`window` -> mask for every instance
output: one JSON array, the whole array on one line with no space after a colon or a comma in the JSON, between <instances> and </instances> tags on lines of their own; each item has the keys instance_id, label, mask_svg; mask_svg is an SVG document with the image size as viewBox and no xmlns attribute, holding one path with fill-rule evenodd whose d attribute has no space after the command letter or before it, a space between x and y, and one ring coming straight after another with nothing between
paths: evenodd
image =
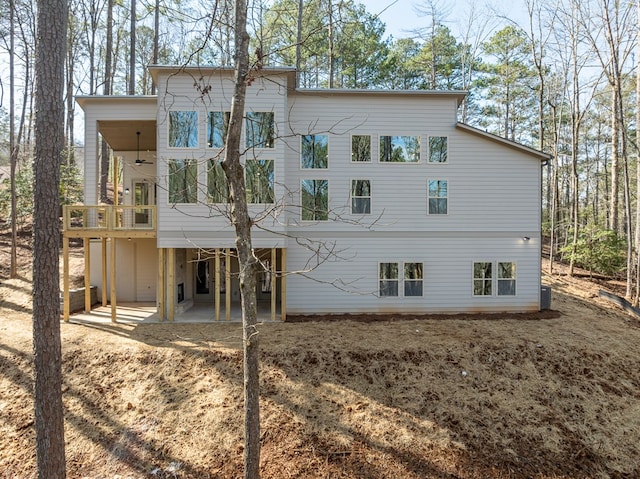
<instances>
[{"instance_id":1,"label":"window","mask_svg":"<svg viewBox=\"0 0 640 479\"><path fill-rule=\"evenodd\" d=\"M379 297L385 297L398 296L399 292L398 287L399 280L398 275L398 263L379 263Z\"/></svg>"},{"instance_id":2,"label":"window","mask_svg":"<svg viewBox=\"0 0 640 479\"><path fill-rule=\"evenodd\" d=\"M184 148L196 148L198 145L198 113L195 111L169 111L169 147Z\"/></svg>"},{"instance_id":3,"label":"window","mask_svg":"<svg viewBox=\"0 0 640 479\"><path fill-rule=\"evenodd\" d=\"M497 284L498 288L497 296L515 296L516 292L516 265L512 262L498 262L498 280Z\"/></svg>"},{"instance_id":4,"label":"window","mask_svg":"<svg viewBox=\"0 0 640 479\"><path fill-rule=\"evenodd\" d=\"M429 163L446 163L448 159L447 152L447 137L429 137Z\"/></svg>"},{"instance_id":5,"label":"window","mask_svg":"<svg viewBox=\"0 0 640 479\"><path fill-rule=\"evenodd\" d=\"M169 187L169 203L173 204L180 203L197 203L197 161L194 159L173 159L168 161Z\"/></svg>"},{"instance_id":6,"label":"window","mask_svg":"<svg viewBox=\"0 0 640 479\"><path fill-rule=\"evenodd\" d=\"M428 180L428 214L447 214L448 210L448 182L445 180Z\"/></svg>"},{"instance_id":7,"label":"window","mask_svg":"<svg viewBox=\"0 0 640 479\"><path fill-rule=\"evenodd\" d=\"M416 163L420 161L420 136L380 136L380 162L411 163Z\"/></svg>"},{"instance_id":8,"label":"window","mask_svg":"<svg viewBox=\"0 0 640 479\"><path fill-rule=\"evenodd\" d=\"M371 162L371 135L353 135L351 138L351 162Z\"/></svg>"},{"instance_id":9,"label":"window","mask_svg":"<svg viewBox=\"0 0 640 479\"><path fill-rule=\"evenodd\" d=\"M404 297L419 296L423 295L423 263L404 263Z\"/></svg>"},{"instance_id":10,"label":"window","mask_svg":"<svg viewBox=\"0 0 640 479\"><path fill-rule=\"evenodd\" d=\"M324 221L328 220L328 180L324 179L316 180L307 179L301 181L301 191L302 209L301 214L302 220L309 221Z\"/></svg>"},{"instance_id":11,"label":"window","mask_svg":"<svg viewBox=\"0 0 640 479\"><path fill-rule=\"evenodd\" d=\"M301 139L301 165L303 169L324 169L328 168L328 135L313 135L303 135Z\"/></svg>"},{"instance_id":12,"label":"window","mask_svg":"<svg viewBox=\"0 0 640 479\"><path fill-rule=\"evenodd\" d=\"M492 296L492 262L473 262L473 296Z\"/></svg>"},{"instance_id":13,"label":"window","mask_svg":"<svg viewBox=\"0 0 640 479\"><path fill-rule=\"evenodd\" d=\"M226 177L222 167L221 160L209 159L208 161L207 174L207 185L208 203L228 203L228 186Z\"/></svg>"},{"instance_id":14,"label":"window","mask_svg":"<svg viewBox=\"0 0 640 479\"><path fill-rule=\"evenodd\" d=\"M274 160L265 160L247 159L245 166L246 185L247 203L274 203Z\"/></svg>"},{"instance_id":15,"label":"window","mask_svg":"<svg viewBox=\"0 0 640 479\"><path fill-rule=\"evenodd\" d=\"M215 111L217 112L209 112L207 120L207 143L208 147L217 148L223 148L225 144L228 128L230 116L230 112Z\"/></svg>"},{"instance_id":16,"label":"window","mask_svg":"<svg viewBox=\"0 0 640 479\"><path fill-rule=\"evenodd\" d=\"M245 121L246 123L246 144L247 148L274 148L275 131L274 114L273 112L247 112Z\"/></svg>"},{"instance_id":17,"label":"window","mask_svg":"<svg viewBox=\"0 0 640 479\"><path fill-rule=\"evenodd\" d=\"M357 179L351 181L351 214L371 214L371 195L370 180Z\"/></svg>"}]
</instances>

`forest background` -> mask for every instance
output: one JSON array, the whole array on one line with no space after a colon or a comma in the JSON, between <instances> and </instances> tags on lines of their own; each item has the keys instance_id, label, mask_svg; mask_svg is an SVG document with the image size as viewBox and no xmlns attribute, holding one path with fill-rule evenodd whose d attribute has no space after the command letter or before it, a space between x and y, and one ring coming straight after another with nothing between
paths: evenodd
<instances>
[{"instance_id":1,"label":"forest background","mask_svg":"<svg viewBox=\"0 0 640 479\"><path fill-rule=\"evenodd\" d=\"M627 296L639 301L640 181L637 141L639 32L640 3L605 0L524 0L513 3L506 14L488 3L439 0L418 0L410 13L391 1L368 7L354 0L253 0L249 2L252 63L264 66L297 66L300 88L468 90L458 120L554 155L543 167L543 232L550 242L550 258L562 257L571 263L597 273L625 277ZM154 86L145 66L151 64L232 66L233 6L231 1L200 2L189 0L71 0L66 67L66 164L62 166L61 199L63 204L82 201L75 153L81 142L75 95L112 94L154 95ZM8 187L10 175L15 178L16 200L14 221L20 229L30 227L34 113L35 3L25 0L0 0L1 10L11 14L0 17L0 58L2 62L0 108L0 178ZM398 39L388 33L382 18L410 18ZM12 210L10 188L0 187L0 218L8 219ZM110 154L104 147L101 201L109 201L107 189Z\"/></svg>"}]
</instances>

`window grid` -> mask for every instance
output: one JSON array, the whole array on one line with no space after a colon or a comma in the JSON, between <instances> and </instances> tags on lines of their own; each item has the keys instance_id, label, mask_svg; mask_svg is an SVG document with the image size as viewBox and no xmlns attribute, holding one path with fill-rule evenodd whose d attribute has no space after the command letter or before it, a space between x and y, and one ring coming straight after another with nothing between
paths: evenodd
<instances>
[{"instance_id":1,"label":"window grid","mask_svg":"<svg viewBox=\"0 0 640 479\"><path fill-rule=\"evenodd\" d=\"M427 181L427 194L428 198L427 213L430 215L444 215L448 214L448 180L437 179L431 180L431 179Z\"/></svg>"},{"instance_id":2,"label":"window grid","mask_svg":"<svg viewBox=\"0 0 640 479\"><path fill-rule=\"evenodd\" d=\"M428 140L429 151L428 162L437 164L446 163L448 162L448 141L447 137L441 136L430 136Z\"/></svg>"},{"instance_id":3,"label":"window grid","mask_svg":"<svg viewBox=\"0 0 640 479\"><path fill-rule=\"evenodd\" d=\"M423 263L419 262L381 262L378 267L379 297L398 297L402 294L403 297L423 297L424 289Z\"/></svg>"},{"instance_id":4,"label":"window grid","mask_svg":"<svg viewBox=\"0 0 640 479\"><path fill-rule=\"evenodd\" d=\"M370 180L364 179L353 179L351 182L351 190L350 194L351 198L351 214L371 214L371 187Z\"/></svg>"},{"instance_id":5,"label":"window grid","mask_svg":"<svg viewBox=\"0 0 640 479\"><path fill-rule=\"evenodd\" d=\"M379 139L379 161L386 163L420 163L420 136L399 136L381 135Z\"/></svg>"},{"instance_id":6,"label":"window grid","mask_svg":"<svg viewBox=\"0 0 640 479\"><path fill-rule=\"evenodd\" d=\"M301 140L301 169L327 169L329 161L328 154L328 147L329 139L328 135L323 135L312 134L308 135L302 135Z\"/></svg>"},{"instance_id":7,"label":"window grid","mask_svg":"<svg viewBox=\"0 0 640 479\"><path fill-rule=\"evenodd\" d=\"M358 163L367 162L371 162L371 135L352 135L351 140L351 161Z\"/></svg>"},{"instance_id":8,"label":"window grid","mask_svg":"<svg viewBox=\"0 0 640 479\"><path fill-rule=\"evenodd\" d=\"M198 111L175 111L169 111L169 137L168 146L172 148L198 148Z\"/></svg>"},{"instance_id":9,"label":"window grid","mask_svg":"<svg viewBox=\"0 0 640 479\"><path fill-rule=\"evenodd\" d=\"M168 198L170 204L188 204L197 203L198 171L197 161L194 159L172 159L167 162L168 171L169 193Z\"/></svg>"},{"instance_id":10,"label":"window grid","mask_svg":"<svg viewBox=\"0 0 640 479\"><path fill-rule=\"evenodd\" d=\"M304 221L327 221L329 208L329 183L327 179L303 179L301 182L301 219Z\"/></svg>"}]
</instances>

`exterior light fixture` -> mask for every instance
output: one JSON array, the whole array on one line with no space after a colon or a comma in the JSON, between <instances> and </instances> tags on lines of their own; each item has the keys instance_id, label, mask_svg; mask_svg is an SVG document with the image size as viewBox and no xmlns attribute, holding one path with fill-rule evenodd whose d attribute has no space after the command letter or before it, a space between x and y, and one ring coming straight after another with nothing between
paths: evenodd
<instances>
[{"instance_id":1,"label":"exterior light fixture","mask_svg":"<svg viewBox=\"0 0 640 479\"><path fill-rule=\"evenodd\" d=\"M522 239L525 241L529 241L530 239L530 237L528 236L524 236Z\"/></svg>"},{"instance_id":2,"label":"exterior light fixture","mask_svg":"<svg viewBox=\"0 0 640 479\"><path fill-rule=\"evenodd\" d=\"M127 195L131 194L130 193L130 190L127 186L124 190L124 194Z\"/></svg>"}]
</instances>

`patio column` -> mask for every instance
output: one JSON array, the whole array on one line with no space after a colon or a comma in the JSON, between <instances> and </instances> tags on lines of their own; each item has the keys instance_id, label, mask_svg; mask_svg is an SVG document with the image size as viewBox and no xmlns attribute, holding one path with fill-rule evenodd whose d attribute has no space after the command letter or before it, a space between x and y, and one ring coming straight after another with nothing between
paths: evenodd
<instances>
[{"instance_id":1,"label":"patio column","mask_svg":"<svg viewBox=\"0 0 640 479\"><path fill-rule=\"evenodd\" d=\"M90 238L83 238L84 254L84 276L85 298L85 312L90 312L92 307L91 300L91 294L90 261Z\"/></svg>"},{"instance_id":2,"label":"patio column","mask_svg":"<svg viewBox=\"0 0 640 479\"><path fill-rule=\"evenodd\" d=\"M166 314L166 293L165 270L165 248L158 248L158 267L157 290L157 310L160 321L164 321Z\"/></svg>"},{"instance_id":3,"label":"patio column","mask_svg":"<svg viewBox=\"0 0 640 479\"><path fill-rule=\"evenodd\" d=\"M105 307L107 306L107 293L106 289L107 281L107 252L106 254L107 246L107 238L103 236L101 239L102 247L101 252L102 250L102 290L101 294L102 298L102 306Z\"/></svg>"},{"instance_id":4,"label":"patio column","mask_svg":"<svg viewBox=\"0 0 640 479\"><path fill-rule=\"evenodd\" d=\"M116 293L117 289L116 286L116 241L115 237L110 239L111 244L110 255L110 264L111 268L110 275L111 280L110 287L111 316L111 321L115 323L117 318L117 314Z\"/></svg>"},{"instance_id":5,"label":"patio column","mask_svg":"<svg viewBox=\"0 0 640 479\"><path fill-rule=\"evenodd\" d=\"M65 236L63 238L63 321L69 321L70 311L70 307L69 300L70 302L69 285L69 238Z\"/></svg>"},{"instance_id":6,"label":"patio column","mask_svg":"<svg viewBox=\"0 0 640 479\"><path fill-rule=\"evenodd\" d=\"M215 321L220 321L220 249L217 248L215 249L214 284Z\"/></svg>"},{"instance_id":7,"label":"patio column","mask_svg":"<svg viewBox=\"0 0 640 479\"><path fill-rule=\"evenodd\" d=\"M276 306L277 302L276 293L276 276L275 278L277 255L276 257L277 249L275 248L271 248L270 272L269 277L270 281L271 297L271 320L275 322L276 316Z\"/></svg>"},{"instance_id":8,"label":"patio column","mask_svg":"<svg viewBox=\"0 0 640 479\"><path fill-rule=\"evenodd\" d=\"M281 252L281 269L280 273L281 283L281 320L284 321L286 320L286 273L287 269L286 262L286 249L282 247Z\"/></svg>"},{"instance_id":9,"label":"patio column","mask_svg":"<svg viewBox=\"0 0 640 479\"><path fill-rule=\"evenodd\" d=\"M231 318L231 271L230 273L231 265L231 251L228 247L225 251L225 310L226 316L225 318L228 322Z\"/></svg>"},{"instance_id":10,"label":"patio column","mask_svg":"<svg viewBox=\"0 0 640 479\"><path fill-rule=\"evenodd\" d=\"M176 288L175 279L175 248L168 248L167 253L167 258L168 266L167 264L168 276L168 321L174 321L175 315L175 286Z\"/></svg>"}]
</instances>

